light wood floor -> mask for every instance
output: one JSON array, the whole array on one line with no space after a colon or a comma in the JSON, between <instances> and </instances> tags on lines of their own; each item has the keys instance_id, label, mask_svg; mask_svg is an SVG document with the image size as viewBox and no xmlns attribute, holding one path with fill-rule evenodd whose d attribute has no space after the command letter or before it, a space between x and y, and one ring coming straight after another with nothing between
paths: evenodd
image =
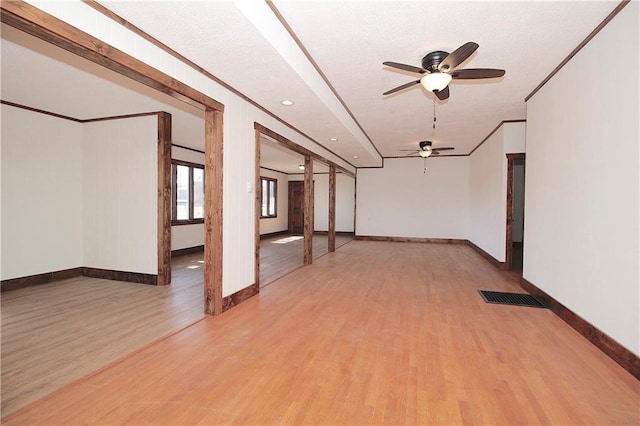
<instances>
[{"instance_id":1,"label":"light wood floor","mask_svg":"<svg viewBox=\"0 0 640 426\"><path fill-rule=\"evenodd\" d=\"M640 423L640 383L548 310L486 304L476 290L520 291L515 276L497 270L467 246L356 241L266 286L259 295L214 318L210 317L139 351L124 360L58 392L8 420L5 424L370 424L552 424L607 425Z\"/></svg>"},{"instance_id":2,"label":"light wood floor","mask_svg":"<svg viewBox=\"0 0 640 426\"><path fill-rule=\"evenodd\" d=\"M172 284L166 288L83 277L2 293L1 300L1 416L5 417L49 394L111 363L156 340L203 318L203 256L201 252L175 258L172 262ZM275 239L265 239L261 245L261 284L266 284L302 266L302 241L295 241L290 244L274 244ZM314 259L327 253L327 236L314 236ZM336 247L350 241L352 237L336 237Z\"/></svg>"},{"instance_id":3,"label":"light wood floor","mask_svg":"<svg viewBox=\"0 0 640 426\"><path fill-rule=\"evenodd\" d=\"M302 266L304 261L303 256L304 246L304 240L302 236L288 235L289 234L265 238L260 241L260 287L264 286L294 270ZM316 259L328 253L328 237L324 235L314 235L312 240L313 244L312 251L312 258ZM336 249L352 240L353 236L336 235Z\"/></svg>"}]
</instances>

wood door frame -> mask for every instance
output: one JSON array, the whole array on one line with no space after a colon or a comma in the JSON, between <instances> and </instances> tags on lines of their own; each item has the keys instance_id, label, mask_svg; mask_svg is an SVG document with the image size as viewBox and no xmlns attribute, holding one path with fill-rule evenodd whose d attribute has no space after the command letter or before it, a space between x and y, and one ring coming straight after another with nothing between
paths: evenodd
<instances>
[{"instance_id":1,"label":"wood door frame","mask_svg":"<svg viewBox=\"0 0 640 426\"><path fill-rule=\"evenodd\" d=\"M506 211L506 232L505 249L506 247L505 256L505 269L512 270L513 254L512 244L513 230L513 191L514 165L516 160L526 160L526 153L515 153L513 154L506 154L507 162L507 178Z\"/></svg>"},{"instance_id":2,"label":"wood door frame","mask_svg":"<svg viewBox=\"0 0 640 426\"><path fill-rule=\"evenodd\" d=\"M208 164L209 176L206 184L210 189L205 196L205 266L204 283L205 303L204 310L206 314L216 315L222 312L222 190L223 186L222 165L222 118L225 105L162 72L55 17L25 2L0 2L0 18L3 23L100 65L115 72L205 111L205 160ZM170 219L167 224L166 191L166 179L167 171L160 172L161 167L166 169L166 158L158 157L158 228L159 232L157 250L159 279L167 274L167 265L170 259ZM159 116L159 126L162 120L162 129L158 134L159 142L158 152L165 152L171 123Z\"/></svg>"}]
</instances>

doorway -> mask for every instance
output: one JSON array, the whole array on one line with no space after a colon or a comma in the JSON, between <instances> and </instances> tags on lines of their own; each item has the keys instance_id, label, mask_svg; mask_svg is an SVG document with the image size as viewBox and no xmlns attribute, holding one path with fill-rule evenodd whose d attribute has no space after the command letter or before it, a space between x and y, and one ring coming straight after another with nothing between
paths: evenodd
<instances>
[{"instance_id":1,"label":"doorway","mask_svg":"<svg viewBox=\"0 0 640 426\"><path fill-rule=\"evenodd\" d=\"M505 264L509 270L522 274L523 270L524 246L524 213L525 191L525 162L526 158L524 153L517 154L507 154L507 213L506 236L506 253Z\"/></svg>"},{"instance_id":2,"label":"doorway","mask_svg":"<svg viewBox=\"0 0 640 426\"><path fill-rule=\"evenodd\" d=\"M288 233L290 234L299 235L304 233L304 181L288 181Z\"/></svg>"}]
</instances>

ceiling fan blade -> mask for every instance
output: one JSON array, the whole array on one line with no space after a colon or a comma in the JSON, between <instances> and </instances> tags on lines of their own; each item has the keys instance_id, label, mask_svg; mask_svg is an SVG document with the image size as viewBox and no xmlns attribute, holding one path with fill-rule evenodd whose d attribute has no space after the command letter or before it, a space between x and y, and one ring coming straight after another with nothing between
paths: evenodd
<instances>
[{"instance_id":1,"label":"ceiling fan blade","mask_svg":"<svg viewBox=\"0 0 640 426\"><path fill-rule=\"evenodd\" d=\"M442 72L449 72L466 60L479 46L476 42L468 42L463 45L449 54L440 64L437 69Z\"/></svg>"},{"instance_id":2,"label":"ceiling fan blade","mask_svg":"<svg viewBox=\"0 0 640 426\"><path fill-rule=\"evenodd\" d=\"M418 155L418 151L414 151L413 153L406 154L407 157L416 155L417 153Z\"/></svg>"},{"instance_id":3,"label":"ceiling fan blade","mask_svg":"<svg viewBox=\"0 0 640 426\"><path fill-rule=\"evenodd\" d=\"M501 77L505 74L505 70L497 69L489 69L480 68L476 69L463 69L455 71L451 73L453 79L475 79L494 78Z\"/></svg>"},{"instance_id":4,"label":"ceiling fan blade","mask_svg":"<svg viewBox=\"0 0 640 426\"><path fill-rule=\"evenodd\" d=\"M440 155L440 153L436 150L432 150L431 155L431 156L436 155Z\"/></svg>"},{"instance_id":5,"label":"ceiling fan blade","mask_svg":"<svg viewBox=\"0 0 640 426\"><path fill-rule=\"evenodd\" d=\"M433 148L433 151L437 152L438 151L444 151L456 149L453 147L442 147L440 148Z\"/></svg>"},{"instance_id":6,"label":"ceiling fan blade","mask_svg":"<svg viewBox=\"0 0 640 426\"><path fill-rule=\"evenodd\" d=\"M403 70L422 74L426 72L427 71L421 68L409 65L394 62L390 62L386 61L388 62L383 62L383 66L384 65L392 67Z\"/></svg>"},{"instance_id":7,"label":"ceiling fan blade","mask_svg":"<svg viewBox=\"0 0 640 426\"><path fill-rule=\"evenodd\" d=\"M391 94L404 89L420 83L420 80L415 80L417 81L410 82L402 85L383 93L383 95L386 95Z\"/></svg>"},{"instance_id":8,"label":"ceiling fan blade","mask_svg":"<svg viewBox=\"0 0 640 426\"><path fill-rule=\"evenodd\" d=\"M442 90L433 92L437 97L440 100L446 100L450 96L449 85Z\"/></svg>"}]
</instances>

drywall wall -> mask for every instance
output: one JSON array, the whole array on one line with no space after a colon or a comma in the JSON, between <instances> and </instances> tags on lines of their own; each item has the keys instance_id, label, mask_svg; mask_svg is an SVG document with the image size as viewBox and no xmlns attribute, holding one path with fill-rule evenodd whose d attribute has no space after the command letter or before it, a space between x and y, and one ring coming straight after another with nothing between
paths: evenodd
<instances>
[{"instance_id":1,"label":"drywall wall","mask_svg":"<svg viewBox=\"0 0 640 426\"><path fill-rule=\"evenodd\" d=\"M157 209L157 115L141 117L85 123L83 127L83 181L82 192L84 201L83 220L83 248L84 266L89 267L141 273L157 274L157 228L158 224Z\"/></svg>"},{"instance_id":2,"label":"drywall wall","mask_svg":"<svg viewBox=\"0 0 640 426\"><path fill-rule=\"evenodd\" d=\"M470 209L469 240L499 261L505 261L506 215L506 164L504 152L504 124L488 138L470 157Z\"/></svg>"},{"instance_id":3,"label":"drywall wall","mask_svg":"<svg viewBox=\"0 0 640 426\"><path fill-rule=\"evenodd\" d=\"M524 277L584 319L636 354L640 355L639 196L639 76L639 4L632 1L615 17L544 86L527 103L527 150L525 212ZM625 54L607 55L607 69L620 70L611 84L603 84L601 69L603 52L621 52Z\"/></svg>"},{"instance_id":4,"label":"drywall wall","mask_svg":"<svg viewBox=\"0 0 640 426\"><path fill-rule=\"evenodd\" d=\"M1 129L2 159L1 167L2 181L1 203L2 225L2 280L56 271L83 266L82 215L82 124L6 105L1 105L2 123Z\"/></svg>"},{"instance_id":5,"label":"drywall wall","mask_svg":"<svg viewBox=\"0 0 640 426\"><path fill-rule=\"evenodd\" d=\"M356 236L373 236L468 239L469 199L469 157L444 157L426 159L426 172L424 171L425 161L421 158L385 159L384 168L374 169L358 169L357 184Z\"/></svg>"},{"instance_id":6,"label":"drywall wall","mask_svg":"<svg viewBox=\"0 0 640 426\"><path fill-rule=\"evenodd\" d=\"M470 155L470 205L469 228L469 240L499 261L504 263L506 256L506 225L507 159L506 154L525 152L526 126L525 122L504 122ZM516 230L514 224L514 232L522 236L522 225Z\"/></svg>"},{"instance_id":7,"label":"drywall wall","mask_svg":"<svg viewBox=\"0 0 640 426\"><path fill-rule=\"evenodd\" d=\"M204 224L191 224L187 225L175 225L171 227L171 250L175 250L200 246L204 246ZM172 159L186 161L197 164L204 164L204 153L197 152L174 146L172 146Z\"/></svg>"},{"instance_id":8,"label":"drywall wall","mask_svg":"<svg viewBox=\"0 0 640 426\"><path fill-rule=\"evenodd\" d=\"M336 173L335 232L354 232L355 187L355 179L341 173ZM327 232L328 228L329 206L329 175L326 173L317 173L313 175L314 187L314 231ZM303 175L297 174L288 176L290 181L303 181Z\"/></svg>"},{"instance_id":9,"label":"drywall wall","mask_svg":"<svg viewBox=\"0 0 640 426\"><path fill-rule=\"evenodd\" d=\"M277 202L276 211L277 217L260 219L259 222L259 231L261 235L285 231L288 229L288 178L287 174L277 172L261 168L260 171L260 176L265 177L273 178L277 180Z\"/></svg>"},{"instance_id":10,"label":"drywall wall","mask_svg":"<svg viewBox=\"0 0 640 426\"><path fill-rule=\"evenodd\" d=\"M336 219L335 228L336 232L345 232L354 233L355 208L355 178L349 176L341 173L336 173L336 198L335 213Z\"/></svg>"}]
</instances>

